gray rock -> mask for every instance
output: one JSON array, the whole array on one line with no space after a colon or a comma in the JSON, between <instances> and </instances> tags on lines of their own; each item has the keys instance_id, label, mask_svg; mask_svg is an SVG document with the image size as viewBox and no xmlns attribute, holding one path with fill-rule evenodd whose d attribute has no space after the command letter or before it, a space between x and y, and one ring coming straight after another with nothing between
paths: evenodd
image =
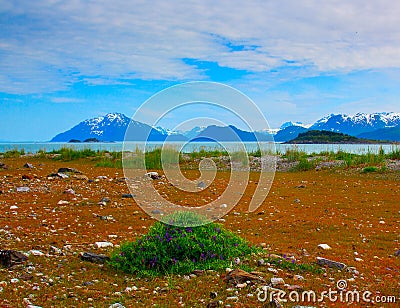
<instances>
[{"instance_id":1,"label":"gray rock","mask_svg":"<svg viewBox=\"0 0 400 308\"><path fill-rule=\"evenodd\" d=\"M30 188L28 187L17 187L16 190L18 192L29 192L30 190Z\"/></svg>"},{"instance_id":2,"label":"gray rock","mask_svg":"<svg viewBox=\"0 0 400 308\"><path fill-rule=\"evenodd\" d=\"M398 250L394 253L394 256L399 257L400 255L400 249Z\"/></svg>"},{"instance_id":3,"label":"gray rock","mask_svg":"<svg viewBox=\"0 0 400 308\"><path fill-rule=\"evenodd\" d=\"M33 169L35 167L33 165L29 163L26 163L22 166L25 168Z\"/></svg>"},{"instance_id":4,"label":"gray rock","mask_svg":"<svg viewBox=\"0 0 400 308\"><path fill-rule=\"evenodd\" d=\"M296 203L300 203L300 199L296 199L292 202Z\"/></svg>"},{"instance_id":5,"label":"gray rock","mask_svg":"<svg viewBox=\"0 0 400 308\"><path fill-rule=\"evenodd\" d=\"M66 179L70 177L66 174L59 172L55 175L58 177L62 179Z\"/></svg>"},{"instance_id":6,"label":"gray rock","mask_svg":"<svg viewBox=\"0 0 400 308\"><path fill-rule=\"evenodd\" d=\"M84 261L86 261L94 263L102 264L111 259L107 256L102 254L97 254L89 252L85 252L81 254L81 259Z\"/></svg>"},{"instance_id":7,"label":"gray rock","mask_svg":"<svg viewBox=\"0 0 400 308\"><path fill-rule=\"evenodd\" d=\"M131 194L122 194L122 198L132 198L136 195Z\"/></svg>"},{"instance_id":8,"label":"gray rock","mask_svg":"<svg viewBox=\"0 0 400 308\"><path fill-rule=\"evenodd\" d=\"M327 266L332 268L336 268L341 270L347 267L347 265L343 263L327 259L321 257L317 257L317 264L323 266Z\"/></svg>"},{"instance_id":9,"label":"gray rock","mask_svg":"<svg viewBox=\"0 0 400 308\"><path fill-rule=\"evenodd\" d=\"M110 304L109 308L124 308L126 307L119 303L115 303L111 305Z\"/></svg>"},{"instance_id":10,"label":"gray rock","mask_svg":"<svg viewBox=\"0 0 400 308\"><path fill-rule=\"evenodd\" d=\"M218 295L217 292L210 292L210 297L211 299L215 299L217 296Z\"/></svg>"},{"instance_id":11,"label":"gray rock","mask_svg":"<svg viewBox=\"0 0 400 308\"><path fill-rule=\"evenodd\" d=\"M83 173L78 170L74 168L66 167L61 167L63 168L59 168L57 172L60 173L70 173L81 174Z\"/></svg>"},{"instance_id":12,"label":"gray rock","mask_svg":"<svg viewBox=\"0 0 400 308\"><path fill-rule=\"evenodd\" d=\"M205 188L206 186L206 184L202 181L200 181L197 185L198 188Z\"/></svg>"},{"instance_id":13,"label":"gray rock","mask_svg":"<svg viewBox=\"0 0 400 308\"><path fill-rule=\"evenodd\" d=\"M160 179L162 177L156 172L149 172L144 175L154 180Z\"/></svg>"},{"instance_id":14,"label":"gray rock","mask_svg":"<svg viewBox=\"0 0 400 308\"><path fill-rule=\"evenodd\" d=\"M161 213L163 212L157 209L156 210L152 210L151 213L157 215L163 214Z\"/></svg>"},{"instance_id":15,"label":"gray rock","mask_svg":"<svg viewBox=\"0 0 400 308\"><path fill-rule=\"evenodd\" d=\"M102 202L109 203L111 201L110 198L106 197L104 197L98 202Z\"/></svg>"},{"instance_id":16,"label":"gray rock","mask_svg":"<svg viewBox=\"0 0 400 308\"><path fill-rule=\"evenodd\" d=\"M260 259L257 261L257 265L260 266L266 265L265 264L265 260L264 259Z\"/></svg>"},{"instance_id":17,"label":"gray rock","mask_svg":"<svg viewBox=\"0 0 400 308\"><path fill-rule=\"evenodd\" d=\"M0 250L0 264L7 268L11 267L17 264L20 264L26 262L28 258L23 253L13 250Z\"/></svg>"}]
</instances>

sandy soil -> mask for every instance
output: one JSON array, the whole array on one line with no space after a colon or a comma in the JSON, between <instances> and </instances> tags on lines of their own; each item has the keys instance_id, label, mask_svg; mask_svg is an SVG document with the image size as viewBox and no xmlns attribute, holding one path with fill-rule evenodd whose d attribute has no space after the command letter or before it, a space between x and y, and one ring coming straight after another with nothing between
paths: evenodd
<instances>
[{"instance_id":1,"label":"sandy soil","mask_svg":"<svg viewBox=\"0 0 400 308\"><path fill-rule=\"evenodd\" d=\"M117 245L142 235L155 222L138 207L133 199L121 196L130 193L126 185L122 169L94 167L94 162L87 160L64 162L28 157L2 159L9 169L0 169L0 248L22 251L38 250L44 253L40 256L30 255L28 262L10 269L0 268L0 307L26 307L29 303L43 307L107 307L117 301L127 307L145 306L172 307L204 307L211 302L223 307L228 304L232 307L261 307L263 303L257 299L255 287L235 288L223 282L224 273L206 273L197 277L179 277L175 276L145 279L118 273L106 265L99 265L80 260L79 253L87 251L109 254L111 248L95 248L95 242L106 241ZM391 305L378 303L385 296L397 296L397 305L400 301L400 256L393 255L400 249L400 193L400 172L363 174L356 170L339 170L300 172L278 172L268 196L257 211L248 214L247 209L258 180L258 173L252 171L248 187L237 206L220 222L227 228L247 239L250 243L266 245L267 253L292 256L300 263L315 263L318 256L345 263L351 269L341 271L327 268L325 273L318 274L310 272L295 273L277 268L275 274L266 266L257 266L257 257L250 261L268 282L271 277L282 277L287 285L283 289L297 285L303 290L319 292L336 289L337 280L346 279L347 290L371 291L376 307L386 307ZM208 189L200 193L182 194L163 179L154 181L155 187L170 200L185 205L201 205L218 197L225 188L229 179L229 172L219 172L215 181ZM77 168L82 174L64 179L47 177L61 167ZM343 302L325 300L319 303L302 303L309 306L348 306ZM199 175L194 169L184 173L189 179ZM360 301L352 306L368 307L373 304ZM62 254L51 251L50 245L62 249ZM18 192L17 187L29 187L29 192ZM330 245L330 250L319 249L318 244ZM210 292L217 292L217 299L210 299ZM102 206L98 203L105 197L110 198ZM290 308L296 304L289 301L283 305ZM23 168L28 161L35 168ZM297 274L302 275L305 280L298 280Z\"/></svg>"}]
</instances>

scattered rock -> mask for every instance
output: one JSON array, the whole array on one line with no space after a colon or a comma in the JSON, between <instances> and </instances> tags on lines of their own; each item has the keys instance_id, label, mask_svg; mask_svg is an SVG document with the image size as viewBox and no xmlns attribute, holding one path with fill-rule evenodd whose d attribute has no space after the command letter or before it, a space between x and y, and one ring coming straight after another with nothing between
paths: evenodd
<instances>
[{"instance_id":1,"label":"scattered rock","mask_svg":"<svg viewBox=\"0 0 400 308\"><path fill-rule=\"evenodd\" d=\"M227 204L222 204L221 203L220 208L227 208Z\"/></svg>"},{"instance_id":2,"label":"scattered rock","mask_svg":"<svg viewBox=\"0 0 400 308\"><path fill-rule=\"evenodd\" d=\"M86 180L87 182L88 178L86 175L78 174L74 174L73 177L74 179L81 180Z\"/></svg>"},{"instance_id":3,"label":"scattered rock","mask_svg":"<svg viewBox=\"0 0 400 308\"><path fill-rule=\"evenodd\" d=\"M239 269L236 269L231 271L226 275L225 280L228 282L234 283L235 285L239 283L243 283L249 281L258 281L265 282L265 280L261 277L251 274L243 270Z\"/></svg>"},{"instance_id":4,"label":"scattered rock","mask_svg":"<svg viewBox=\"0 0 400 308\"><path fill-rule=\"evenodd\" d=\"M20 252L13 250L0 250L0 262L4 267L9 268L15 265L23 263L27 261L27 256Z\"/></svg>"},{"instance_id":5,"label":"scattered rock","mask_svg":"<svg viewBox=\"0 0 400 308\"><path fill-rule=\"evenodd\" d=\"M267 267L267 271L273 273L274 274L278 274L278 270L274 268L269 267L268 269Z\"/></svg>"},{"instance_id":6,"label":"scattered rock","mask_svg":"<svg viewBox=\"0 0 400 308\"><path fill-rule=\"evenodd\" d=\"M132 198L135 196L132 194L122 194L122 198Z\"/></svg>"},{"instance_id":7,"label":"scattered rock","mask_svg":"<svg viewBox=\"0 0 400 308\"><path fill-rule=\"evenodd\" d=\"M365 261L361 258L356 257L354 260L357 262L362 262Z\"/></svg>"},{"instance_id":8,"label":"scattered rock","mask_svg":"<svg viewBox=\"0 0 400 308\"><path fill-rule=\"evenodd\" d=\"M211 299L215 299L217 296L218 295L217 292L210 292L210 297Z\"/></svg>"},{"instance_id":9,"label":"scattered rock","mask_svg":"<svg viewBox=\"0 0 400 308\"><path fill-rule=\"evenodd\" d=\"M302 281L306 279L302 276L300 275L299 275L294 275L294 277L293 277L295 281Z\"/></svg>"},{"instance_id":10,"label":"scattered rock","mask_svg":"<svg viewBox=\"0 0 400 308\"><path fill-rule=\"evenodd\" d=\"M60 173L70 173L81 174L83 173L78 170L74 168L66 167L62 167L60 168L59 168L57 172Z\"/></svg>"},{"instance_id":11,"label":"scattered rock","mask_svg":"<svg viewBox=\"0 0 400 308\"><path fill-rule=\"evenodd\" d=\"M9 169L9 166L4 163L0 162L0 169Z\"/></svg>"},{"instance_id":12,"label":"scattered rock","mask_svg":"<svg viewBox=\"0 0 400 308\"><path fill-rule=\"evenodd\" d=\"M98 205L106 206L107 204L107 203L111 202L110 198L106 197L103 197L98 203Z\"/></svg>"},{"instance_id":13,"label":"scattered rock","mask_svg":"<svg viewBox=\"0 0 400 308\"><path fill-rule=\"evenodd\" d=\"M119 303L115 303L111 305L110 304L109 308L124 308L126 307Z\"/></svg>"},{"instance_id":14,"label":"scattered rock","mask_svg":"<svg viewBox=\"0 0 400 308\"><path fill-rule=\"evenodd\" d=\"M29 163L26 163L22 166L25 168L33 169L35 167L33 165Z\"/></svg>"},{"instance_id":15,"label":"scattered rock","mask_svg":"<svg viewBox=\"0 0 400 308\"><path fill-rule=\"evenodd\" d=\"M144 175L154 180L162 179L161 178L161 176L156 172L149 172Z\"/></svg>"},{"instance_id":16,"label":"scattered rock","mask_svg":"<svg viewBox=\"0 0 400 308\"><path fill-rule=\"evenodd\" d=\"M152 214L158 215L162 214L162 211L161 211L157 209L156 210L152 210L151 213Z\"/></svg>"},{"instance_id":17,"label":"scattered rock","mask_svg":"<svg viewBox=\"0 0 400 308\"><path fill-rule=\"evenodd\" d=\"M54 246L50 246L49 250L49 254L58 255L64 255L64 254L61 249L58 248Z\"/></svg>"},{"instance_id":18,"label":"scattered rock","mask_svg":"<svg viewBox=\"0 0 400 308\"><path fill-rule=\"evenodd\" d=\"M103 241L101 242L95 242L95 244L94 244L96 248L102 248L113 247L114 245L110 242Z\"/></svg>"},{"instance_id":19,"label":"scattered rock","mask_svg":"<svg viewBox=\"0 0 400 308\"><path fill-rule=\"evenodd\" d=\"M260 259L257 261L257 265L260 266L266 265L265 264L265 260L264 259Z\"/></svg>"},{"instance_id":20,"label":"scattered rock","mask_svg":"<svg viewBox=\"0 0 400 308\"><path fill-rule=\"evenodd\" d=\"M400 255L400 249L398 250L394 253L394 256L399 257Z\"/></svg>"},{"instance_id":21,"label":"scattered rock","mask_svg":"<svg viewBox=\"0 0 400 308\"><path fill-rule=\"evenodd\" d=\"M14 210L18 209L18 206L14 205L12 205L11 207L10 205L10 210Z\"/></svg>"},{"instance_id":22,"label":"scattered rock","mask_svg":"<svg viewBox=\"0 0 400 308\"><path fill-rule=\"evenodd\" d=\"M41 256L45 255L44 254L42 251L38 250L31 250L27 252L28 255Z\"/></svg>"},{"instance_id":23,"label":"scattered rock","mask_svg":"<svg viewBox=\"0 0 400 308\"><path fill-rule=\"evenodd\" d=\"M272 286L274 287L280 285L284 285L285 283L284 279L282 278L280 278L272 277L270 281Z\"/></svg>"},{"instance_id":24,"label":"scattered rock","mask_svg":"<svg viewBox=\"0 0 400 308\"><path fill-rule=\"evenodd\" d=\"M202 181L201 181L197 184L197 188L198 188L202 189L206 187L206 184Z\"/></svg>"},{"instance_id":25,"label":"scattered rock","mask_svg":"<svg viewBox=\"0 0 400 308\"><path fill-rule=\"evenodd\" d=\"M63 192L66 194L68 194L75 195L75 191L71 188L68 189Z\"/></svg>"},{"instance_id":26,"label":"scattered rock","mask_svg":"<svg viewBox=\"0 0 400 308\"><path fill-rule=\"evenodd\" d=\"M328 250L332 248L327 244L319 244L318 247L319 248L323 250Z\"/></svg>"},{"instance_id":27,"label":"scattered rock","mask_svg":"<svg viewBox=\"0 0 400 308\"><path fill-rule=\"evenodd\" d=\"M83 261L86 261L94 263L102 264L111 259L107 256L102 254L97 254L89 252L85 252L80 255L80 256Z\"/></svg>"},{"instance_id":28,"label":"scattered rock","mask_svg":"<svg viewBox=\"0 0 400 308\"><path fill-rule=\"evenodd\" d=\"M16 190L18 192L29 192L30 190L30 188L28 187L17 187Z\"/></svg>"},{"instance_id":29,"label":"scattered rock","mask_svg":"<svg viewBox=\"0 0 400 308\"><path fill-rule=\"evenodd\" d=\"M325 265L332 268L337 268L341 270L347 267L347 265L343 263L319 257L317 257L317 264L322 266L326 266Z\"/></svg>"},{"instance_id":30,"label":"scattered rock","mask_svg":"<svg viewBox=\"0 0 400 308\"><path fill-rule=\"evenodd\" d=\"M300 203L300 199L296 199L292 202L296 203Z\"/></svg>"},{"instance_id":31,"label":"scattered rock","mask_svg":"<svg viewBox=\"0 0 400 308\"><path fill-rule=\"evenodd\" d=\"M58 172L56 175L56 177L58 177L62 179L66 179L70 177L67 175L68 174Z\"/></svg>"},{"instance_id":32,"label":"scattered rock","mask_svg":"<svg viewBox=\"0 0 400 308\"><path fill-rule=\"evenodd\" d=\"M59 200L57 203L57 205L65 205L69 204L69 201L63 200Z\"/></svg>"},{"instance_id":33,"label":"scattered rock","mask_svg":"<svg viewBox=\"0 0 400 308\"><path fill-rule=\"evenodd\" d=\"M236 301L237 302L239 300L237 296L229 296L231 297L227 297L226 300L229 301Z\"/></svg>"}]
</instances>

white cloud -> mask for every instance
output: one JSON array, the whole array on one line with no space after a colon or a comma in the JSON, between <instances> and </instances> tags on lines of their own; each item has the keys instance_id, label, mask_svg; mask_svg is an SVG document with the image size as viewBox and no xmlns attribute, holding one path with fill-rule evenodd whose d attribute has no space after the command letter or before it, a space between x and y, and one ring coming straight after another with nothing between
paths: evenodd
<instances>
[{"instance_id":1,"label":"white cloud","mask_svg":"<svg viewBox=\"0 0 400 308\"><path fill-rule=\"evenodd\" d=\"M400 67L400 29L399 25L400 3L393 1L264 1L177 1L173 2L159 1L62 1L16 1L6 3L0 2L0 91L12 93L24 93L50 91L64 89L79 76L92 77L93 82L119 79L125 76L142 79L190 80L206 78L202 71L183 62L182 57L216 62L222 66L259 73L284 65L286 60L294 61L298 65L312 67L311 75L318 71L348 71L373 68ZM223 41L239 44L260 46L254 50L230 51Z\"/></svg>"}]
</instances>

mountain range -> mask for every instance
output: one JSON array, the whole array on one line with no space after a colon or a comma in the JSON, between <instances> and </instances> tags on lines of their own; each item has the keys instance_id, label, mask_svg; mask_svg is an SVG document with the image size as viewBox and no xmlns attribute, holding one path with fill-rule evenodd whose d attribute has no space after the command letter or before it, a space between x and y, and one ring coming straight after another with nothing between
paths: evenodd
<instances>
[{"instance_id":1,"label":"mountain range","mask_svg":"<svg viewBox=\"0 0 400 308\"><path fill-rule=\"evenodd\" d=\"M71 140L84 140L94 138L100 141L110 142L111 141L123 141L125 137L127 141L165 141L167 137L169 141L185 141L189 140L198 141L208 141L212 140L223 141L263 141L268 141L285 142L294 139L301 133L311 130L322 130L342 133L361 138L380 140L400 141L400 113L392 113L383 112L370 114L358 113L352 117L344 114L332 114L322 118L311 125L306 125L299 122L284 122L279 129L269 129L252 132L239 129L232 125L226 126L220 126L212 125L205 127L195 127L188 131L174 131L159 127L153 127L146 124L132 120L123 114L119 113L109 113L104 116L94 118L83 121L70 129L55 136L50 142L68 142ZM127 135L125 136L129 124L131 125Z\"/></svg>"}]
</instances>

